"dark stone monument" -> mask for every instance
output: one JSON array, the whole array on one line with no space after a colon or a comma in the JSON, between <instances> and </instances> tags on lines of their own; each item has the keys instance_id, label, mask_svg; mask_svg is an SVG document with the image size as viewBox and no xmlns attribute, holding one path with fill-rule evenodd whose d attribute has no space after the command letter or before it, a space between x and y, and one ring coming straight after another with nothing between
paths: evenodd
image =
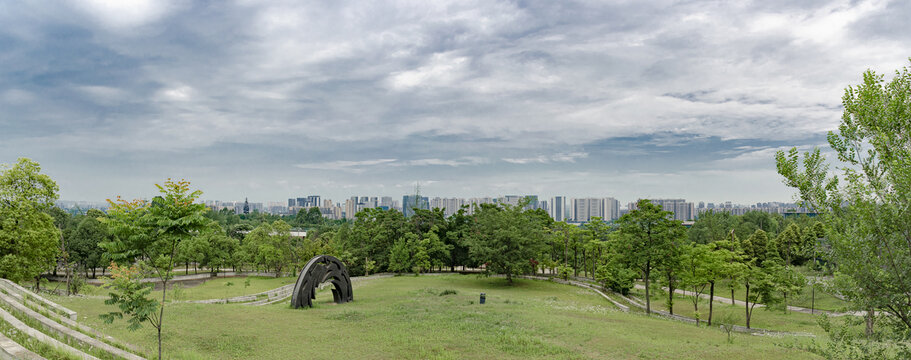
<instances>
[{"instance_id":1,"label":"dark stone monument","mask_svg":"<svg viewBox=\"0 0 911 360\"><path fill-rule=\"evenodd\" d=\"M334 301L339 304L345 303L353 300L353 295L350 277L346 267L340 260L332 256L326 255L320 255L313 258L305 265L298 278L292 293L291 304L292 308L298 308L306 306L312 307L312 300L315 299L317 289L321 283L329 281L335 286L332 290Z\"/></svg>"}]
</instances>

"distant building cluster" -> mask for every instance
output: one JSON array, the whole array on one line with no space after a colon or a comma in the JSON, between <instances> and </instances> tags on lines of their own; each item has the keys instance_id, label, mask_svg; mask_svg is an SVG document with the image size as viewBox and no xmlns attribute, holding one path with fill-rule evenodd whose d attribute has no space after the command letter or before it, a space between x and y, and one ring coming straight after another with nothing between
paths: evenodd
<instances>
[{"instance_id":1,"label":"distant building cluster","mask_svg":"<svg viewBox=\"0 0 911 360\"><path fill-rule=\"evenodd\" d=\"M273 210L278 210L269 205L269 212L262 202L255 202L251 203L246 200L242 201L229 201L207 200L204 203L207 207L215 211L219 211L225 209L232 211L236 214L242 214L254 212L267 212L272 213ZM271 205L276 203L270 203Z\"/></svg>"},{"instance_id":2,"label":"distant building cluster","mask_svg":"<svg viewBox=\"0 0 911 360\"><path fill-rule=\"evenodd\" d=\"M279 202L222 201L212 200L205 201L206 206L214 210L226 209L237 214L260 212L282 215L292 214L317 208L323 217L329 219L353 219L356 214L364 209L375 208L386 210L392 209L400 211L406 216L414 216L414 209L441 209L446 217L452 216L464 207L467 214L472 214L475 207L484 204L501 204L515 206L523 203L526 209L542 209L556 221L562 221L570 223L588 223L596 217L609 222L617 220L623 215L637 208L637 202L630 202L622 209L618 200L612 197L589 197L571 198L564 196L554 196L542 201L537 195L506 195L498 197L481 197L469 198L447 197L430 197L418 195L403 195L400 201L390 196L352 196L342 202L334 202L330 199L324 199L319 195L310 195L305 197L288 198L287 203ZM730 201L695 204L679 198L660 199L648 199L670 213L672 219L686 222L695 220L706 211L718 211L741 215L751 211L759 211L782 214L811 214L808 210L793 203L775 202L766 202L749 205L734 204ZM73 207L81 205L82 209L93 208L101 204L66 202L57 202L64 207Z\"/></svg>"},{"instance_id":3,"label":"distant building cluster","mask_svg":"<svg viewBox=\"0 0 911 360\"><path fill-rule=\"evenodd\" d=\"M715 203L711 202L707 203L699 202L697 210L699 214L707 211L724 212L730 213L734 215L742 215L751 211L758 211L776 214L788 215L789 214L815 214L807 208L801 207L794 203L774 202L762 202L750 205L733 204L729 201Z\"/></svg>"},{"instance_id":4,"label":"distant building cluster","mask_svg":"<svg viewBox=\"0 0 911 360\"><path fill-rule=\"evenodd\" d=\"M684 199L648 199L654 204L661 205L663 210L672 212L672 219L674 220L687 221L696 219L697 214L693 202L688 202ZM637 202L627 204L629 212L630 211L638 209Z\"/></svg>"}]
</instances>

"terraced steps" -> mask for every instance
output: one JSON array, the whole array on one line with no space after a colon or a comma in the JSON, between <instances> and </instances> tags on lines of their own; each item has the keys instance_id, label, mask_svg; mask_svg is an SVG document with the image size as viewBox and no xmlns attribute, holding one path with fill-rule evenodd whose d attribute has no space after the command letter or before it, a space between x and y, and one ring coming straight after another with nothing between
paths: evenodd
<instances>
[{"instance_id":1,"label":"terraced steps","mask_svg":"<svg viewBox=\"0 0 911 360\"><path fill-rule=\"evenodd\" d=\"M23 347L11 339L0 333L0 359L4 360L11 359L19 359L34 360L45 359L45 358Z\"/></svg>"},{"instance_id":2,"label":"terraced steps","mask_svg":"<svg viewBox=\"0 0 911 360\"><path fill-rule=\"evenodd\" d=\"M56 353L54 357L59 357L61 352L73 358L86 359L117 359L140 360L145 358L136 354L135 347L117 342L113 338L105 336L96 330L78 323L76 313L26 289L6 279L0 279L0 319L11 327L16 336L24 335L27 343L34 339ZM4 336L0 341L3 348L0 358L8 354L14 358L33 358L41 356L32 351L22 353L23 346ZM21 355L13 356L13 352Z\"/></svg>"}]
</instances>

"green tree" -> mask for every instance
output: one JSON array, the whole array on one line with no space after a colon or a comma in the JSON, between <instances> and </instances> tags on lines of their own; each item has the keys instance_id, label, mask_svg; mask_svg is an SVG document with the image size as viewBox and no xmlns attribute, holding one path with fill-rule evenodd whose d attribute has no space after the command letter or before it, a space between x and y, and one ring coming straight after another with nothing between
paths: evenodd
<instances>
[{"instance_id":1,"label":"green tree","mask_svg":"<svg viewBox=\"0 0 911 360\"><path fill-rule=\"evenodd\" d=\"M422 245L426 251L429 258L430 268L435 267L442 268L450 259L450 252L454 246L443 242L438 234L439 230L438 226L433 226L424 236L422 243Z\"/></svg>"},{"instance_id":2,"label":"green tree","mask_svg":"<svg viewBox=\"0 0 911 360\"><path fill-rule=\"evenodd\" d=\"M872 314L875 309L893 316L883 318L886 323L898 322L904 330L895 334L907 334L911 326L911 248L908 241L911 230L911 162L911 71L906 67L895 73L893 80L887 81L883 76L868 70L863 76L863 84L846 88L842 101L845 109L837 132L828 133L828 143L837 155L840 173L830 173L828 163L818 148L804 154L802 158L796 148L776 154L777 168L788 186L796 189L804 205L818 212L826 227L827 242L831 247L831 259L837 266L836 289L858 308L868 310L867 333L872 335Z\"/></svg>"},{"instance_id":3,"label":"green tree","mask_svg":"<svg viewBox=\"0 0 911 360\"><path fill-rule=\"evenodd\" d=\"M92 278L96 278L96 268L104 266L103 250L99 245L100 243L107 242L112 240L112 235L106 225L97 218L92 216L87 215L82 217L74 231L69 236L67 251L69 252L72 261L79 263L86 272L90 269Z\"/></svg>"},{"instance_id":4,"label":"green tree","mask_svg":"<svg viewBox=\"0 0 911 360\"><path fill-rule=\"evenodd\" d=\"M534 271L530 261L540 254L544 244L543 238L545 229L544 224L538 223L538 218L523 211L524 201L517 206L483 204L475 209L475 230L471 235L469 242L469 253L476 263L487 264L486 271L505 275L508 282L512 283L514 276Z\"/></svg>"},{"instance_id":5,"label":"green tree","mask_svg":"<svg viewBox=\"0 0 911 360\"><path fill-rule=\"evenodd\" d=\"M57 198L58 185L48 176L41 173L40 164L21 157L13 166L3 165L0 169L0 276L17 282L29 279L35 279L42 273L54 267L59 248L61 234L48 212Z\"/></svg>"},{"instance_id":6,"label":"green tree","mask_svg":"<svg viewBox=\"0 0 911 360\"><path fill-rule=\"evenodd\" d=\"M276 278L280 276L283 270L291 261L290 226L282 220L278 220L270 224L266 223L262 224L246 235L244 241L244 245L254 264L264 269L274 271Z\"/></svg>"},{"instance_id":7,"label":"green tree","mask_svg":"<svg viewBox=\"0 0 911 360\"><path fill-rule=\"evenodd\" d=\"M630 290L634 287L637 275L637 271L629 266L624 251L625 249L621 247L621 241L617 239L620 233L613 233L608 241L607 250L601 253L601 262L596 269L595 274L596 280L601 283L603 287L611 289L624 295L628 295Z\"/></svg>"},{"instance_id":8,"label":"green tree","mask_svg":"<svg viewBox=\"0 0 911 360\"><path fill-rule=\"evenodd\" d=\"M776 295L780 289L779 282L776 275L780 273L780 259L777 255L777 250L774 244L769 242L767 233L758 228L750 237L742 241L741 246L743 254L737 277L745 287L745 313L746 327L750 328L752 315L756 305L762 303L768 306L773 306L781 300Z\"/></svg>"},{"instance_id":9,"label":"green tree","mask_svg":"<svg viewBox=\"0 0 911 360\"><path fill-rule=\"evenodd\" d=\"M336 234L339 242L346 248L350 250L352 258L359 259L368 258L376 262L377 271L392 270L390 258L390 250L395 242L403 238L407 232L419 237L411 231L406 219L401 212L394 210L384 210L376 208L362 210L356 214L353 224L340 226ZM359 273L364 273L363 265L357 261L350 270Z\"/></svg>"},{"instance_id":10,"label":"green tree","mask_svg":"<svg viewBox=\"0 0 911 360\"><path fill-rule=\"evenodd\" d=\"M419 237L413 233L408 233L401 238L396 240L390 250L388 257L388 266L389 270L398 273L412 271L414 268L414 256L420 241Z\"/></svg>"},{"instance_id":11,"label":"green tree","mask_svg":"<svg viewBox=\"0 0 911 360\"><path fill-rule=\"evenodd\" d=\"M714 246L710 244L689 244L681 248L680 265L681 263L680 280L681 287L689 291L688 298L693 302L698 327L699 324L699 303L703 294L715 278L714 267L723 265L723 261L713 250ZM711 310L709 317L711 320Z\"/></svg>"},{"instance_id":12,"label":"green tree","mask_svg":"<svg viewBox=\"0 0 911 360\"><path fill-rule=\"evenodd\" d=\"M687 232L690 242L698 244L705 244L725 240L729 235L730 230L740 221L735 216L727 212L717 212L713 210L709 210L700 214L698 218L693 225Z\"/></svg>"},{"instance_id":13,"label":"green tree","mask_svg":"<svg viewBox=\"0 0 911 360\"><path fill-rule=\"evenodd\" d=\"M162 184L155 184L161 194L148 203L141 200L126 201L119 198L115 201L108 200L110 205L107 221L116 237L111 241L100 244L110 258L123 264L130 264L138 261L150 267L162 283L163 290L156 317L149 317L146 313L147 308L136 308L135 306L147 306L146 302L124 303L137 300L130 296L121 296L116 293L111 293L110 304L117 304L121 311L109 313L105 318L106 323L127 314L132 314L131 326L148 320L157 330L159 359L162 353L162 333L168 281L171 277L179 244L184 241L205 230L211 221L205 217L206 209L204 205L196 202L202 192L198 190L191 190L189 182L184 180L176 181L169 179ZM134 292L133 295L140 296L143 292Z\"/></svg>"},{"instance_id":14,"label":"green tree","mask_svg":"<svg viewBox=\"0 0 911 360\"><path fill-rule=\"evenodd\" d=\"M469 254L468 244L467 240L470 234L472 217L467 214L467 205L461 208L454 214L447 219L447 225L448 231L443 239L451 248L449 253L450 255L448 262L451 271L455 271L455 267L460 265L465 266L476 266L471 261Z\"/></svg>"},{"instance_id":15,"label":"green tree","mask_svg":"<svg viewBox=\"0 0 911 360\"><path fill-rule=\"evenodd\" d=\"M669 216L673 213L661 210L661 205L652 204L649 200L642 199L637 203L638 208L626 214L617 220L619 235L618 239L622 242L621 248L627 254L629 263L640 272L645 283L646 313L651 314L649 289L651 285L652 271L661 265L662 258L670 252L673 245L679 238L685 235L682 224L678 221L670 220Z\"/></svg>"}]
</instances>

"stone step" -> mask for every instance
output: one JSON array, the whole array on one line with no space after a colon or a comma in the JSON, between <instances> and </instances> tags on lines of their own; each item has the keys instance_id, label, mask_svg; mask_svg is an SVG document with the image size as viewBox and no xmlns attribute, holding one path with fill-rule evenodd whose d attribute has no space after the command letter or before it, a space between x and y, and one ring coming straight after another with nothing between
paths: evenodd
<instances>
[{"instance_id":1,"label":"stone step","mask_svg":"<svg viewBox=\"0 0 911 360\"><path fill-rule=\"evenodd\" d=\"M39 313L18 302L15 298L0 292L0 301L13 308L13 310L37 321L47 330L55 333L59 335L73 340L88 347L93 347L119 357L131 360L141 360L144 358L116 347L78 331L70 328Z\"/></svg>"},{"instance_id":2,"label":"stone step","mask_svg":"<svg viewBox=\"0 0 911 360\"><path fill-rule=\"evenodd\" d=\"M45 358L23 347L11 339L0 333L0 359L4 360L13 359L40 360L44 360Z\"/></svg>"},{"instance_id":3,"label":"stone step","mask_svg":"<svg viewBox=\"0 0 911 360\"><path fill-rule=\"evenodd\" d=\"M79 358L86 360L100 360L92 355L87 354L60 341L36 329L30 327L8 312L4 309L0 308L0 317L16 329L26 335L44 343L70 353Z\"/></svg>"},{"instance_id":4,"label":"stone step","mask_svg":"<svg viewBox=\"0 0 911 360\"><path fill-rule=\"evenodd\" d=\"M17 294L23 297L27 297L35 299L41 306L46 308L51 311L62 315L74 321L77 321L77 313L60 305L50 301L39 295L26 289L12 281L0 278L0 287L2 287L12 294Z\"/></svg>"}]
</instances>

